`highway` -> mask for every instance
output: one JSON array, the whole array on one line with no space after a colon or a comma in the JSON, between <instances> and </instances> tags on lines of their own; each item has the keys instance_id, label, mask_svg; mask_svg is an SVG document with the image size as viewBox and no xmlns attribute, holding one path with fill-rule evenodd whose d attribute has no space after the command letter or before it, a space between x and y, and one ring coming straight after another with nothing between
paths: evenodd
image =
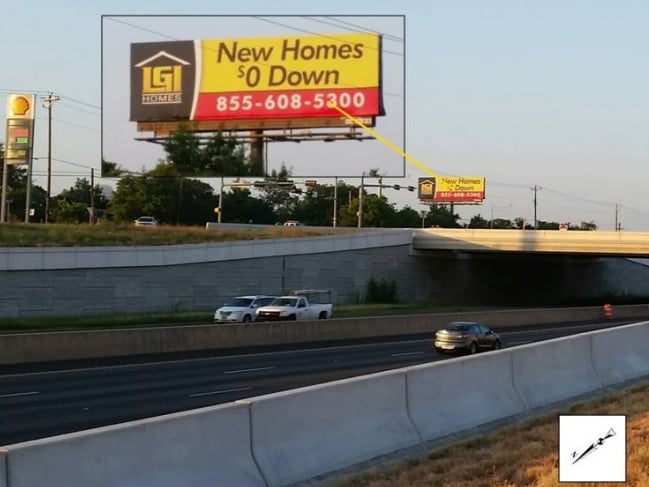
<instances>
[{"instance_id":1,"label":"highway","mask_svg":"<svg viewBox=\"0 0 649 487\"><path fill-rule=\"evenodd\" d=\"M0 445L4 445L152 416L217 404L303 386L380 371L439 360L454 360L452 355L439 356L432 348L432 336L410 336L383 342L347 344L321 347L307 346L267 351L216 352L151 358L134 357L102 362L89 360L65 364L43 364L0 368ZM632 321L603 322L566 325L559 324L500 330L504 347L512 347L542 340L626 324Z\"/></svg>"}]
</instances>

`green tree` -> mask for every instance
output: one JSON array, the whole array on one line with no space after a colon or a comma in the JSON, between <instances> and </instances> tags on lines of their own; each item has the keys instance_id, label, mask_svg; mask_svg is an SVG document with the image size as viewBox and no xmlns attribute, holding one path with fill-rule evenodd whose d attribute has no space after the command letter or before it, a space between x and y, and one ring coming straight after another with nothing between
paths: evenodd
<instances>
[{"instance_id":1,"label":"green tree","mask_svg":"<svg viewBox=\"0 0 649 487\"><path fill-rule=\"evenodd\" d=\"M273 209L262 199L252 197L250 190L246 188L233 188L232 191L223 194L223 210L222 221L225 223L246 223L251 222L259 224L273 224L275 220Z\"/></svg>"},{"instance_id":2,"label":"green tree","mask_svg":"<svg viewBox=\"0 0 649 487\"><path fill-rule=\"evenodd\" d=\"M167 155L167 161L175 167L179 175L186 176L210 177L223 176L242 176L251 175L250 161L244 145L233 138L224 136L221 132L209 136L205 142L184 125L178 131L170 135L163 145ZM254 174L261 177L261 174Z\"/></svg>"},{"instance_id":3,"label":"green tree","mask_svg":"<svg viewBox=\"0 0 649 487\"><path fill-rule=\"evenodd\" d=\"M419 212L408 206L405 206L397 212L396 217L396 226L406 228L417 228L425 226L428 222L424 220L422 224L422 218Z\"/></svg>"},{"instance_id":4,"label":"green tree","mask_svg":"<svg viewBox=\"0 0 649 487\"><path fill-rule=\"evenodd\" d=\"M388 203L386 197L372 194L363 196L362 209L362 227L390 227L395 226L397 219L397 214L393 204ZM352 203L344 207L340 213L340 222L341 226L354 226L358 224L359 199L354 199Z\"/></svg>"},{"instance_id":5,"label":"green tree","mask_svg":"<svg viewBox=\"0 0 649 487\"><path fill-rule=\"evenodd\" d=\"M312 226L331 226L333 222L333 215L334 185L315 185L307 190L297 202L291 218Z\"/></svg>"},{"instance_id":6,"label":"green tree","mask_svg":"<svg viewBox=\"0 0 649 487\"><path fill-rule=\"evenodd\" d=\"M295 188L290 183L290 171L283 163L279 171L273 170L270 176L264 178L264 185L260 188L261 198L272 209L278 222L293 218L293 215L299 201L299 195L295 192Z\"/></svg>"},{"instance_id":7,"label":"green tree","mask_svg":"<svg viewBox=\"0 0 649 487\"><path fill-rule=\"evenodd\" d=\"M201 224L214 219L213 211L218 202L211 186L198 180L188 179L178 175L178 169L172 164L162 160L154 169L141 176L126 176L118 182L110 204L111 211L117 220L126 221L135 219L140 216L147 215L153 216L162 223L188 225Z\"/></svg>"},{"instance_id":8,"label":"green tree","mask_svg":"<svg viewBox=\"0 0 649 487\"><path fill-rule=\"evenodd\" d=\"M431 226L438 226L444 228L459 228L460 226L458 222L460 218L459 214L454 214L451 210L450 205L446 205L434 203L430 205L428 215L425 217Z\"/></svg>"},{"instance_id":9,"label":"green tree","mask_svg":"<svg viewBox=\"0 0 649 487\"><path fill-rule=\"evenodd\" d=\"M494 229L514 229L515 227L514 223L511 220L499 218L496 218L490 222L490 227Z\"/></svg>"},{"instance_id":10,"label":"green tree","mask_svg":"<svg viewBox=\"0 0 649 487\"><path fill-rule=\"evenodd\" d=\"M540 220L538 220L537 223L537 228L540 230L558 230L560 224L557 222L548 222ZM517 226L520 228L520 225Z\"/></svg>"},{"instance_id":11,"label":"green tree","mask_svg":"<svg viewBox=\"0 0 649 487\"><path fill-rule=\"evenodd\" d=\"M102 158L101 175L103 177L118 177L128 172L123 168L116 163L107 160Z\"/></svg>"},{"instance_id":12,"label":"green tree","mask_svg":"<svg viewBox=\"0 0 649 487\"><path fill-rule=\"evenodd\" d=\"M483 229L490 228L490 222L484 218L479 214L477 214L472 217L468 225L468 228L477 229Z\"/></svg>"},{"instance_id":13,"label":"green tree","mask_svg":"<svg viewBox=\"0 0 649 487\"><path fill-rule=\"evenodd\" d=\"M91 206L91 185L87 178L78 178L73 187L62 191L51 201L50 214L52 221L59 223L83 223L89 221L89 214L87 208ZM95 185L93 191L94 207L97 209L106 209L108 206L108 199L104 196L103 191L100 185Z\"/></svg>"},{"instance_id":14,"label":"green tree","mask_svg":"<svg viewBox=\"0 0 649 487\"><path fill-rule=\"evenodd\" d=\"M595 231L599 228L598 227L593 220L588 222L582 221L580 225L579 229L585 231Z\"/></svg>"}]
</instances>

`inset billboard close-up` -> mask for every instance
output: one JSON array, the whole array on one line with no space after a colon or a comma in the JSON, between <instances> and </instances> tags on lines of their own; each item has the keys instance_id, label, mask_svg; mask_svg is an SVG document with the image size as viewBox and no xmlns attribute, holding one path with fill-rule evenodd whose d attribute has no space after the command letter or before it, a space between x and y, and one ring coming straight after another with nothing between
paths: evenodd
<instances>
[{"instance_id":1,"label":"inset billboard close-up","mask_svg":"<svg viewBox=\"0 0 649 487\"><path fill-rule=\"evenodd\" d=\"M221 39L143 43L131 44L131 121L215 120L270 119L339 117L338 113L328 107L327 102L332 101L354 116L377 116L383 114L381 94L381 37L377 34L359 34L338 33L323 35L290 36L259 38Z\"/></svg>"},{"instance_id":2,"label":"inset billboard close-up","mask_svg":"<svg viewBox=\"0 0 649 487\"><path fill-rule=\"evenodd\" d=\"M376 168L386 177L404 177L405 160L386 151L367 131L332 107L338 107L368 127L377 127L399 146L405 146L405 16L296 16L107 16L102 19L102 134L102 175L136 172L164 161L181 170L178 176L205 177L264 177L287 168L293 177L359 177ZM222 144L237 145L236 164L231 164ZM384 42L398 45L386 49ZM389 83L384 94L384 81Z\"/></svg>"},{"instance_id":3,"label":"inset billboard close-up","mask_svg":"<svg viewBox=\"0 0 649 487\"><path fill-rule=\"evenodd\" d=\"M482 202L485 198L485 193L486 181L484 177L476 176L438 176L432 177L418 178L418 193L420 201L424 203L461 203L470 204Z\"/></svg>"}]
</instances>

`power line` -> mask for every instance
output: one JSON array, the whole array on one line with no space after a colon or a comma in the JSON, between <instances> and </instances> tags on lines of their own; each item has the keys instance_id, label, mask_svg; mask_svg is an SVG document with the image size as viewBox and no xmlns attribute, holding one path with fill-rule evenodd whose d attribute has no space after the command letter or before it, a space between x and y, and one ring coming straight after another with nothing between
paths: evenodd
<instances>
[{"instance_id":1,"label":"power line","mask_svg":"<svg viewBox=\"0 0 649 487\"><path fill-rule=\"evenodd\" d=\"M270 19L260 16L252 16L261 21L280 26L297 31L305 33L327 39L334 40L340 42L346 43L349 42L342 39L327 35L295 27L279 22L270 20ZM403 53L383 49L382 52L399 56L403 56Z\"/></svg>"},{"instance_id":2,"label":"power line","mask_svg":"<svg viewBox=\"0 0 649 487\"><path fill-rule=\"evenodd\" d=\"M106 17L107 19L112 21L118 23L134 28L147 32L157 35L170 40L181 40L177 38L151 29L150 29L120 20L113 17Z\"/></svg>"},{"instance_id":3,"label":"power line","mask_svg":"<svg viewBox=\"0 0 649 487\"><path fill-rule=\"evenodd\" d=\"M101 107L96 105L91 104L71 97L61 94L63 95L60 95L63 100L68 101L86 106L97 110L101 110Z\"/></svg>"},{"instance_id":4,"label":"power line","mask_svg":"<svg viewBox=\"0 0 649 487\"><path fill-rule=\"evenodd\" d=\"M309 20L327 25L330 25L339 28L343 28L350 31L355 32L361 31L371 33L377 32L377 31L356 25L349 22L345 22L329 16L325 17L335 22L329 22L321 19L321 18L313 16L304 16L304 18ZM403 43L405 41L402 38L389 34L378 32L384 39L392 41L397 42ZM338 24L345 24L352 27L342 26Z\"/></svg>"},{"instance_id":5,"label":"power line","mask_svg":"<svg viewBox=\"0 0 649 487\"><path fill-rule=\"evenodd\" d=\"M101 130L96 128L91 128L93 127L79 125L64 119L59 118L55 118L57 122L61 123L74 127L91 131L99 133L101 133ZM46 120L46 117L36 117L37 120Z\"/></svg>"},{"instance_id":6,"label":"power line","mask_svg":"<svg viewBox=\"0 0 649 487\"><path fill-rule=\"evenodd\" d=\"M67 108L73 109L81 112L89 114L94 116L101 117L101 113L92 112L88 110L72 105L66 103L62 101L61 100L61 105Z\"/></svg>"}]
</instances>

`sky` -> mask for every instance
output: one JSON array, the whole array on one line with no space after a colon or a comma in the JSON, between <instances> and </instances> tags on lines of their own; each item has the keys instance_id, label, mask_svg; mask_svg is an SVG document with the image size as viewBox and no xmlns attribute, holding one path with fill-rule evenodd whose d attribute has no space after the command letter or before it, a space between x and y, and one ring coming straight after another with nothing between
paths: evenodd
<instances>
[{"instance_id":1,"label":"sky","mask_svg":"<svg viewBox=\"0 0 649 487\"><path fill-rule=\"evenodd\" d=\"M259 0L220 2L201 0L142 2L118 0L107 2L26 0L12 4L11 15L0 16L0 38L3 42L3 68L0 72L0 113L5 113L6 94L24 92L59 96L52 109L52 193L71 187L78 177L89 177L93 167L97 183L115 187L116 180L99 178L104 125L104 155L132 170L153 167L162 156L151 143L132 141L134 123L128 120L128 43L166 40L300 34L298 28L317 33L350 31L307 20L304 16L328 16L384 33L384 98L387 116L378 119L376 130L411 157L407 160L380 141L286 144L273 144L268 148L269 167L285 162L296 174L337 175L350 184L360 184L359 174L375 168L393 184L412 185L427 174L410 161L414 159L436 174L486 177L486 198L481 205L455 206L465 224L478 213L487 218L523 218L533 223L535 194L538 220L561 222L595 222L600 230L613 230L617 218L623 230L649 230L649 198L645 198L649 172L649 3L645 0L448 0L444 1L330 0L324 4L289 0L270 3ZM46 187L47 111L38 104L36 116L34 183ZM246 18L184 23L133 17L121 17L129 25L103 18L104 33L102 46L102 16L234 15ZM415 193L388 189L383 192L399 208L405 205L422 210ZM373 16L405 16L405 24ZM4 140L4 122L0 127L0 140ZM282 16L281 25L268 22ZM218 190L218 181L206 180Z\"/></svg>"}]
</instances>

